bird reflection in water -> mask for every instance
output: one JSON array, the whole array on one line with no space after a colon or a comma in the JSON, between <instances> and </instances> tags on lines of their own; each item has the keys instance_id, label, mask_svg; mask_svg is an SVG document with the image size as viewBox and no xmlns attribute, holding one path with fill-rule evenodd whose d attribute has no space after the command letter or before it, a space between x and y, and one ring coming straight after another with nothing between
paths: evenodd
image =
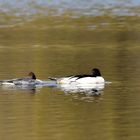
<instances>
[{"instance_id":1,"label":"bird reflection in water","mask_svg":"<svg viewBox=\"0 0 140 140\"><path fill-rule=\"evenodd\" d=\"M98 100L102 99L100 95L104 94L103 93L103 90L105 86L105 84L83 84L85 85L81 84L58 84L57 87L59 89L65 93L65 95L70 95L73 97L70 99L78 100L86 102L100 101Z\"/></svg>"},{"instance_id":2,"label":"bird reflection in water","mask_svg":"<svg viewBox=\"0 0 140 140\"><path fill-rule=\"evenodd\" d=\"M35 93L41 89L41 88L46 87L52 88L57 86L56 83L51 81L52 82L48 81L44 81L44 83L42 84L34 85L36 84L32 85L1 85L1 88L4 90L18 90L30 93Z\"/></svg>"},{"instance_id":3,"label":"bird reflection in water","mask_svg":"<svg viewBox=\"0 0 140 140\"><path fill-rule=\"evenodd\" d=\"M67 93L82 93L94 95L100 95L102 92L105 86L105 84L58 84L57 87L58 88L64 92Z\"/></svg>"}]
</instances>

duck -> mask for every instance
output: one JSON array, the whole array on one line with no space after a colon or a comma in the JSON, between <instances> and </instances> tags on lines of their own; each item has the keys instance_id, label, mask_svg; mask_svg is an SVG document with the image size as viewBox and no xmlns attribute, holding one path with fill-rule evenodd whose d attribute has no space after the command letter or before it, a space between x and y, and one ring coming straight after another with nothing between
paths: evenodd
<instances>
[{"instance_id":1,"label":"duck","mask_svg":"<svg viewBox=\"0 0 140 140\"><path fill-rule=\"evenodd\" d=\"M36 74L35 76L34 72L29 72L28 75L28 77L22 78L18 78L7 80L2 80L0 81L0 85L34 85L41 84L44 82L42 80L36 79Z\"/></svg>"},{"instance_id":2,"label":"duck","mask_svg":"<svg viewBox=\"0 0 140 140\"><path fill-rule=\"evenodd\" d=\"M51 77L48 79L56 81L57 84L73 84L71 83L78 84L104 84L105 82L104 78L101 76L101 73L99 69L98 68L94 68L91 70L91 74L76 75L68 76L60 78L51 78Z\"/></svg>"}]
</instances>

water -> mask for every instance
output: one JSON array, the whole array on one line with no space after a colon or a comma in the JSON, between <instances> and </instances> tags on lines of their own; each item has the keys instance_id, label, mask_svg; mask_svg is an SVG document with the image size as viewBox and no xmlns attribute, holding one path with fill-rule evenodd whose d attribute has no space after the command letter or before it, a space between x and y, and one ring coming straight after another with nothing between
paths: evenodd
<instances>
[{"instance_id":1,"label":"water","mask_svg":"<svg viewBox=\"0 0 140 140\"><path fill-rule=\"evenodd\" d=\"M93 96L92 94L80 93L71 93L64 91L60 88L50 87L39 87L35 89L19 88L0 86L0 139L5 140L60 140L91 140L95 139L116 140L140 140L140 104L139 100L140 96L140 69L140 54L139 56L140 48L140 20L136 9L139 5L139 1L131 1L132 11L127 12L128 15L113 14L105 10L109 14L102 14L97 16L95 11L91 15L87 14L89 8L87 3L83 1L79 4L81 11L75 9L76 13L66 12L71 7L70 1L64 2L61 8L62 13L56 16L55 13L48 15L43 11L41 15L37 13L33 14L31 9L25 6L28 2L24 0L21 4L23 8L17 8L20 4L14 5L15 0L7 3L14 9L18 9L14 13L7 11L5 1L1 2L2 6L6 13L1 19L0 32L0 80L20 77L24 77L31 71L35 72L38 79L46 80L49 76L58 77L74 74L90 73L92 68L97 67L100 69L104 78L111 83L105 85L99 96ZM117 2L108 0L106 6L118 6L122 1ZM60 6L60 4L53 1L49 1L49 7L54 6ZM33 4L45 5L45 1L37 1ZM83 10L83 3L86 3L87 9ZM125 3L124 7L127 9L130 5ZM96 3L102 4L100 1ZM22 9L26 9L23 13ZM14 14L18 15L16 18Z\"/></svg>"},{"instance_id":2,"label":"water","mask_svg":"<svg viewBox=\"0 0 140 140\"><path fill-rule=\"evenodd\" d=\"M101 16L105 15L114 16L140 16L139 12L140 2L139 0L81 0L52 0L29 0L31 1L25 0L20 1L18 0L0 0L0 28L6 27L13 26L25 23L25 22L33 20L40 17L51 17L49 16L56 17L60 16L64 17L64 16L72 18L77 18L83 16Z\"/></svg>"}]
</instances>

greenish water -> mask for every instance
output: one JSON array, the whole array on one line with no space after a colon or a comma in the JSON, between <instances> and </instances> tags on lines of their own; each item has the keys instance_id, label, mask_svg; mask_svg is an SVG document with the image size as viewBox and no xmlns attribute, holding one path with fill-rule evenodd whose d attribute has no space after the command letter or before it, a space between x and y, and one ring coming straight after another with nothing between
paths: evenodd
<instances>
[{"instance_id":1,"label":"greenish water","mask_svg":"<svg viewBox=\"0 0 140 140\"><path fill-rule=\"evenodd\" d=\"M75 74L89 73L92 68L96 67L100 68L103 76L106 80L113 83L106 85L101 95L96 97L96 96L74 93L76 94L67 94L59 89L46 87L36 89L33 93L32 90L0 87L0 139L5 140L61 140L102 140L140 140L140 101L140 75L139 77L140 69L140 52L140 34L139 17L108 17L104 16L100 17L83 17L76 19L70 19L64 16L65 17L58 17L42 18L29 22L11 27L1 28L0 31L0 79L7 79L26 76L29 71L34 71L39 79L44 80L51 76L58 77Z\"/></svg>"}]
</instances>

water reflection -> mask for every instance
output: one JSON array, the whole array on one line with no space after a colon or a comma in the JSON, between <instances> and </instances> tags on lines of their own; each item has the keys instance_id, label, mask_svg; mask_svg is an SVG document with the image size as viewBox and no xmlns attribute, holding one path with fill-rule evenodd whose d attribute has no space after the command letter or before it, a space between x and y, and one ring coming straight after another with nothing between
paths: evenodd
<instances>
[{"instance_id":1,"label":"water reflection","mask_svg":"<svg viewBox=\"0 0 140 140\"><path fill-rule=\"evenodd\" d=\"M19 90L22 91L23 91L27 93L35 93L44 87L53 88L53 87L57 87L57 84L55 82L51 81L44 81L44 83L43 84L39 84L35 85L36 84L32 85L12 85L6 84L8 85L4 84L6 85L1 85L1 89L6 90L14 90L18 92Z\"/></svg>"},{"instance_id":2,"label":"water reflection","mask_svg":"<svg viewBox=\"0 0 140 140\"><path fill-rule=\"evenodd\" d=\"M86 84L88 85L84 84L58 84L57 87L58 88L64 92L67 93L84 93L90 95L90 94L93 95L100 95L103 90L105 86L105 84Z\"/></svg>"},{"instance_id":3,"label":"water reflection","mask_svg":"<svg viewBox=\"0 0 140 140\"><path fill-rule=\"evenodd\" d=\"M99 67L102 71L105 79L113 82L110 86L106 85L100 87L89 86L89 87L70 85L58 85L53 88L49 86L37 87L8 87L0 86L0 125L0 139L12 140L11 139L18 140L20 138L24 140L31 139L29 140L44 139L54 140L71 139L80 140L91 139L98 140L102 139L113 140L125 139L130 140L134 139L139 140L140 138L139 131L140 133L140 101L139 103L140 95L139 93L140 89L139 85L140 81L139 71L140 65L140 54L140 38L140 18L137 16L133 16L109 17L105 15L100 17L93 17L87 16L79 18L70 18L66 15L53 17L40 18L20 26L5 28L2 27L10 23L15 24L16 22L11 22L14 20L12 16L7 17L1 15L0 42L0 79L6 79L14 77L19 77L27 71L33 70L39 77L37 78L44 80L51 76L62 76L71 74L88 73L92 67ZM40 93L38 94L18 94L23 92L24 93ZM83 11L85 14L90 11ZM117 13L120 11L112 10ZM87 1L79 1L83 3ZM8 1L12 3L14 1ZM2 2L5 3L7 0Z\"/></svg>"},{"instance_id":4,"label":"water reflection","mask_svg":"<svg viewBox=\"0 0 140 140\"><path fill-rule=\"evenodd\" d=\"M102 92L105 86L105 84L72 84L74 83L68 84L58 84L54 81L44 81L44 83L43 84L39 84L35 85L36 84L30 85L25 85L27 84L19 85L7 84L1 85L1 88L5 90L15 90L19 91L17 90L28 91L30 93L36 93L36 90L39 90L44 87L51 88L55 88L60 90L64 92L65 93L69 94L70 93L78 93L76 94L80 93L88 95L100 95Z\"/></svg>"},{"instance_id":5,"label":"water reflection","mask_svg":"<svg viewBox=\"0 0 140 140\"><path fill-rule=\"evenodd\" d=\"M16 90L18 93L18 90L24 91L30 93L36 93L36 90L40 88L36 88L36 86L21 86L23 85L17 86L19 85L15 86L3 85L2 84L1 89L6 90Z\"/></svg>"}]
</instances>

